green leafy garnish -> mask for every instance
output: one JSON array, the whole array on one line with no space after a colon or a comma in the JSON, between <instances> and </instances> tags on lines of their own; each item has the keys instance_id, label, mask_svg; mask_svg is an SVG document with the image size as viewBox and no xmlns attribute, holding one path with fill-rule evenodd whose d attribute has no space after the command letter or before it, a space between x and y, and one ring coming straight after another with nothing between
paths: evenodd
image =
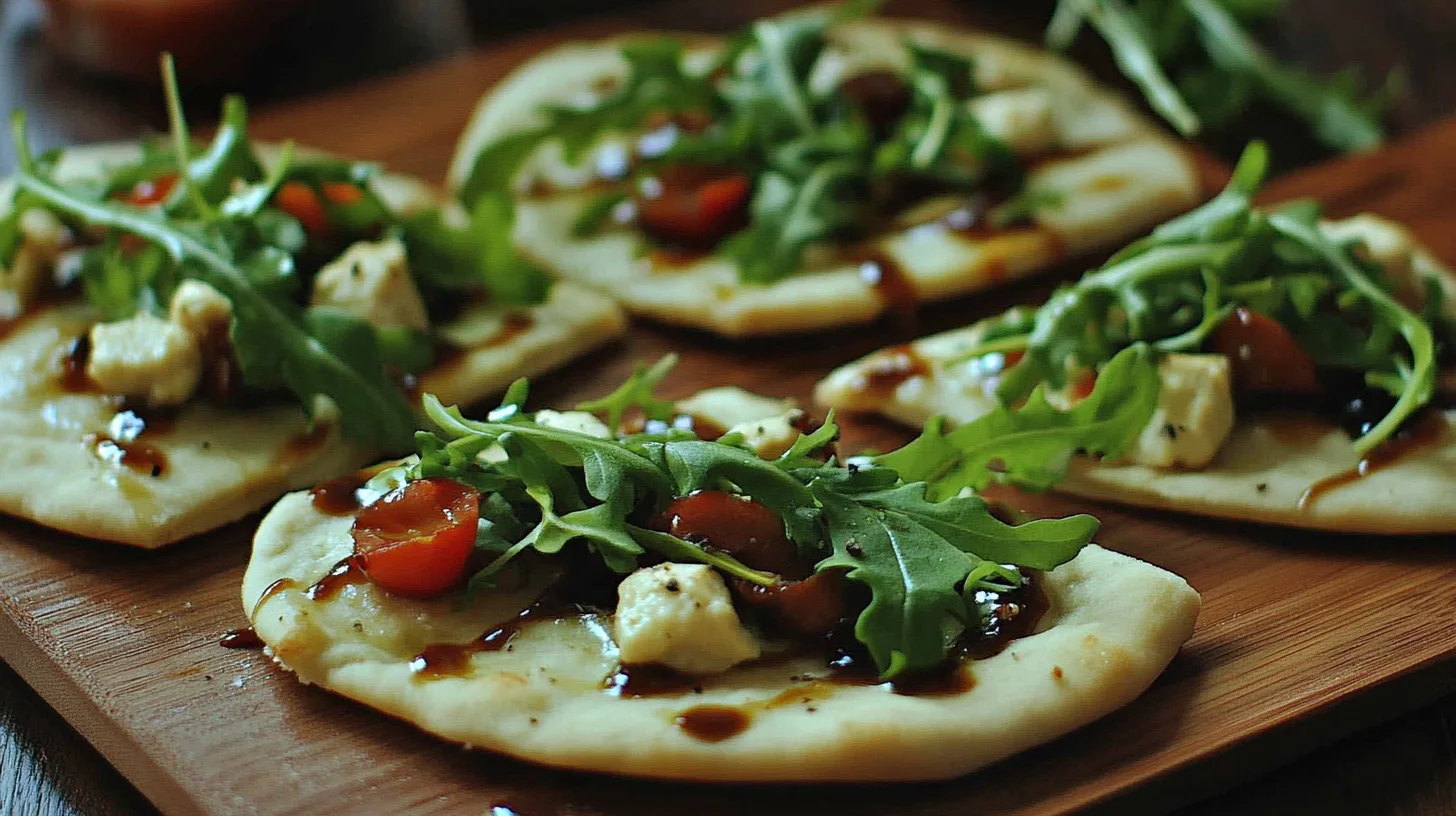
<instances>
[{"instance_id":1,"label":"green leafy garnish","mask_svg":"<svg viewBox=\"0 0 1456 816\"><path fill-rule=\"evenodd\" d=\"M1285 1L1239 2L1228 0L1060 0L1045 36L1049 45L1060 50L1069 47L1085 21L1108 43L1119 69L1142 89L1150 106L1185 136L1197 135L1206 125L1225 130L1238 123L1256 99L1266 101L1305 122L1314 138L1327 147L1341 152L1376 148L1385 138L1379 120L1390 95L1391 82L1384 92L1363 96L1356 78L1347 74L1325 79L1279 62L1247 32L1247 27L1259 25L1286 7Z\"/></svg>"},{"instance_id":2,"label":"green leafy garnish","mask_svg":"<svg viewBox=\"0 0 1456 816\"><path fill-rule=\"evenodd\" d=\"M1129 434L1124 440L1096 433L1095 442L1062 449L1117 455L1140 429L1130 406L1156 400L1157 382L1151 352L1198 352L1236 307L1250 308L1275 319L1296 337L1318 366L1354 371L1398 398L1388 414L1353 444L1361 456L1391 437L1433 394L1436 370L1433 322L1446 329L1438 306L1419 316L1392 297L1379 270L1359 258L1354 247L1335 243L1318 227L1318 207L1301 201L1267 213L1251 205L1268 165L1267 149L1257 141L1246 148L1225 191L1198 209L1166 223L1113 256L1105 265L1053 293L1045 305L1030 314L1020 308L984 322L983 340L951 365L993 353L1022 352L1021 360L1001 373L995 396L1004 407L1030 401L1022 411L1001 410L956 432L980 443L1005 434L1007 479L1042 488L1062 472L1055 459L1017 455L1016 434L1029 423L1043 433L1050 423L1063 423L1075 437L1100 427ZM1069 371L1101 368L1097 389L1087 402L1065 415L1051 411L1037 391L1065 387ZM905 461L914 444L895 455L896 467L926 479L939 472L933 464L911 469ZM972 471L963 483L978 487L977 464L986 461L974 446L963 453ZM1117 393L1103 414L1098 394ZM1139 363L1120 363L1134 353Z\"/></svg>"},{"instance_id":3,"label":"green leafy garnish","mask_svg":"<svg viewBox=\"0 0 1456 816\"><path fill-rule=\"evenodd\" d=\"M234 305L230 336L244 379L253 384L286 387L299 398L306 411L312 411L315 396L327 396L342 408L341 426L349 437L395 447L408 439L413 423L410 409L397 387L384 376L376 351L371 352L372 330L355 319L336 316L302 321L273 302L257 294L244 271L232 259L231 249L214 234L196 234L161 217L118 204L83 201L54 183L29 172L29 152L22 118L17 117L14 136L19 154L26 158L15 181L45 207L87 225L137 237L160 249L174 266L220 290ZM373 362L373 367L355 368L360 361ZM323 336L313 333L326 328Z\"/></svg>"},{"instance_id":4,"label":"green leafy garnish","mask_svg":"<svg viewBox=\"0 0 1456 816\"><path fill-rule=\"evenodd\" d=\"M911 66L907 75L889 81L903 83L904 111L887 114L893 121L876 121L838 90L815 90L809 81L828 44L830 28L839 21L868 13L874 3L847 4L760 20L732 37L709 66L690 69L682 42L669 38L635 40L622 48L628 75L619 87L588 107L544 107L540 126L500 139L481 150L459 192L462 202L473 209L507 194L524 162L545 143L557 143L567 161L574 161L603 136L653 132L652 147L639 147L619 178L605 178L609 188L588 201L571 230L579 238L603 227L618 204L636 194L645 180L674 165L706 166L746 176L753 188L745 227L728 235L737 222L725 218L714 250L735 262L742 283L769 284L801 269L809 246L870 235L903 205L906 190L969 193L992 181L1014 193L1022 181L1015 154L980 127L967 102L978 94L971 59L906 41ZM676 122L688 118L703 126L679 127Z\"/></svg>"},{"instance_id":5,"label":"green leafy garnish","mask_svg":"<svg viewBox=\"0 0 1456 816\"><path fill-rule=\"evenodd\" d=\"M1068 411L1059 411L1046 402L1044 386L1037 386L1023 407L1003 407L946 433L941 417L928 422L921 436L902 449L873 458L876 463L896 470L907 478L927 482L932 497L951 497L967 487L979 491L995 480L1034 490L1047 490L1063 478L1072 456L1079 452L1115 458L1126 452L1156 411L1160 382L1152 351L1146 344L1136 344L1118 353L1102 370L1090 395Z\"/></svg>"},{"instance_id":6,"label":"green leafy garnish","mask_svg":"<svg viewBox=\"0 0 1456 816\"><path fill-rule=\"evenodd\" d=\"M470 584L476 592L493 585L497 576L528 550L549 558L569 546L583 546L617 574L631 572L648 551L672 561L708 564L734 578L763 586L778 584L780 577L752 570L728 556L643 525L675 499L702 490L724 490L749 497L782 516L787 536L817 571L839 571L868 590L870 601L856 619L855 632L885 679L938 666L963 632L973 637L984 625L977 592L1014 590L1024 580L1019 568L1051 569L1075 556L1097 530L1097 520L1084 516L1008 525L994 518L981 498L961 496L938 502L930 495L934 486L879 464L845 467L813 458L839 437L832 415L816 433L802 437L778 460L766 461L727 441L703 441L686 432L605 439L536 424L532 415L522 411L526 386L521 380L486 421L472 421L427 395L425 409L439 431L417 434L419 459L386 480L448 477L488 492L478 546L492 558ZM650 392L672 362L667 359L649 368L639 367L631 381L608 397L585 404L608 413L660 403ZM929 455L924 440L917 455Z\"/></svg>"},{"instance_id":7,"label":"green leafy garnish","mask_svg":"<svg viewBox=\"0 0 1456 816\"><path fill-rule=\"evenodd\" d=\"M328 397L340 408L342 429L354 441L396 449L408 444L413 421L410 407L389 374L418 372L430 366L435 350L429 333L402 327L376 327L342 311L307 307L314 274L351 242L393 235L405 243L411 274L428 307L485 294L504 304L535 304L547 297L548 277L516 256L510 245L509 215L479 207L472 222L451 220L437 209L402 216L390 210L371 185L376 166L324 156L298 157L289 141L266 166L248 134L247 106L239 96L226 97L218 130L209 144L194 143L184 116L171 57L163 56L162 70L171 138L143 141L139 160L105 168L98 179L61 183L54 176L58 154L31 155L21 113L11 123L20 169L10 210L0 221L0 263L9 263L21 244L20 219L28 209L47 209L83 237L77 253L81 292L103 321L122 320L141 312L165 315L178 284L189 278L206 282L230 300L233 316L228 335L243 384L252 389L289 391L311 416L317 396ZM325 228L307 227L284 207L279 191L290 185L309 189L328 219ZM172 187L159 201L132 198L141 184Z\"/></svg>"},{"instance_id":8,"label":"green leafy garnish","mask_svg":"<svg viewBox=\"0 0 1456 816\"><path fill-rule=\"evenodd\" d=\"M665 420L671 418L674 410L672 401L655 397L655 389L677 363L677 354L668 354L649 367L638 362L630 378L610 394L597 399L583 402L577 405L577 410L606 413L608 427L615 430L621 428L624 415L634 409L640 410L646 420Z\"/></svg>"}]
</instances>

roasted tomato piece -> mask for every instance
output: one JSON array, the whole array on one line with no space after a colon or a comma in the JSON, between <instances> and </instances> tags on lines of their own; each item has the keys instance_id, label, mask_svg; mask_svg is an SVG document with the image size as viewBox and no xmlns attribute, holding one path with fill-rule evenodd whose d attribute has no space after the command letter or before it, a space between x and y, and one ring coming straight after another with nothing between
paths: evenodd
<instances>
[{"instance_id":1,"label":"roasted tomato piece","mask_svg":"<svg viewBox=\"0 0 1456 816\"><path fill-rule=\"evenodd\" d=\"M274 197L274 205L296 218L310 235L321 235L327 233L331 227L325 205L311 187L300 182L289 181L281 185ZM326 182L320 186L329 203L346 206L358 202L364 194L356 185L340 182Z\"/></svg>"},{"instance_id":2,"label":"roasted tomato piece","mask_svg":"<svg viewBox=\"0 0 1456 816\"><path fill-rule=\"evenodd\" d=\"M799 560L795 547L786 535L783 519L776 513L748 498L724 492L704 490L675 500L653 522L653 528L728 554L750 568L774 573L787 578L803 578L809 574L810 569Z\"/></svg>"},{"instance_id":3,"label":"roasted tomato piece","mask_svg":"<svg viewBox=\"0 0 1456 816\"><path fill-rule=\"evenodd\" d=\"M636 201L640 225L651 237L669 244L693 248L710 248L746 223L747 207L751 190L751 180L745 175L735 171L700 165L679 165L664 168L653 182L643 184Z\"/></svg>"},{"instance_id":4,"label":"roasted tomato piece","mask_svg":"<svg viewBox=\"0 0 1456 816\"><path fill-rule=\"evenodd\" d=\"M1210 350L1228 356L1231 363L1235 387L1240 392L1255 392L1301 394L1314 394L1321 391L1312 358L1299 344L1287 329L1271 317L1240 307L1224 321L1212 335Z\"/></svg>"},{"instance_id":5,"label":"roasted tomato piece","mask_svg":"<svg viewBox=\"0 0 1456 816\"><path fill-rule=\"evenodd\" d=\"M367 577L392 594L422 598L437 596L457 586L463 578L475 542L479 516L479 497L474 489L448 479L424 479L397 488L359 512L351 529L355 554Z\"/></svg>"},{"instance_id":6,"label":"roasted tomato piece","mask_svg":"<svg viewBox=\"0 0 1456 816\"><path fill-rule=\"evenodd\" d=\"M886 70L876 70L859 74L845 80L838 89L841 96L861 111L875 133L882 138L892 132L899 121L909 109L911 102L911 91L905 80L896 73Z\"/></svg>"},{"instance_id":7,"label":"roasted tomato piece","mask_svg":"<svg viewBox=\"0 0 1456 816\"><path fill-rule=\"evenodd\" d=\"M135 206L146 206L158 204L165 200L176 185L177 177L173 174L166 174L155 179L138 182L133 188L122 196L124 201Z\"/></svg>"},{"instance_id":8,"label":"roasted tomato piece","mask_svg":"<svg viewBox=\"0 0 1456 816\"><path fill-rule=\"evenodd\" d=\"M802 580L781 582L767 587L736 579L731 582L735 595L746 605L766 614L783 629L802 635L821 635L829 633L844 616L846 607L843 572L838 569L813 574Z\"/></svg>"},{"instance_id":9,"label":"roasted tomato piece","mask_svg":"<svg viewBox=\"0 0 1456 816\"><path fill-rule=\"evenodd\" d=\"M1083 400L1090 396L1096 386L1097 376L1095 372L1091 371L1084 372L1071 384L1069 393L1072 398L1077 401Z\"/></svg>"}]
</instances>

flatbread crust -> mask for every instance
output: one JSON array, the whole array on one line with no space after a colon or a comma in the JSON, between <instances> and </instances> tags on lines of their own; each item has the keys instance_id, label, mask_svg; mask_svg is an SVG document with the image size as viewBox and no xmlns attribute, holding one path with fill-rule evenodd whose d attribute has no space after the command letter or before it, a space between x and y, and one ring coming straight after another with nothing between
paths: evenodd
<instances>
[{"instance_id":1,"label":"flatbread crust","mask_svg":"<svg viewBox=\"0 0 1456 816\"><path fill-rule=\"evenodd\" d=\"M1306 491L1321 480L1352 472L1360 464L1347 435L1337 427L1304 415L1240 418L1215 459L1202 470L1178 470L1075 459L1058 491L1131 505L1305 528L1358 533L1413 534L1456 532L1456 410L1445 410L1432 417L1421 443L1366 475L1301 502ZM983 323L921 339L906 346L883 350L835 370L815 387L817 403L844 411L876 413L916 427L938 414L957 424L972 421L997 407L985 381L969 375L964 365L947 366L977 344ZM1419 246L1412 255L1412 269L1418 276L1438 281L1447 293L1448 305L1456 291L1456 274ZM1346 227L1373 225L1385 230L1399 226L1364 215L1341 223ZM924 369L901 375L918 366Z\"/></svg>"},{"instance_id":2,"label":"flatbread crust","mask_svg":"<svg viewBox=\"0 0 1456 816\"><path fill-rule=\"evenodd\" d=\"M380 454L345 442L334 422L332 406L323 405L318 426L310 431L302 411L294 406L222 410L199 401L187 403L167 425L144 431L138 440L163 454L167 467L157 477L99 457L89 434L104 434L117 408L103 395L65 393L58 381L69 342L87 331L94 318L83 305L73 304L28 313L12 326L0 326L0 511L70 533L148 548L159 547L242 518L286 492L353 471ZM421 376L421 390L441 393L451 403L469 404L504 389L515 377L539 375L620 335L626 326L622 313L609 299L568 283L556 286L550 302L529 310L530 318L494 341L488 334L457 358ZM111 144L68 149L57 172L63 181L93 176L104 166L133 160L139 153L135 144ZM373 187L392 208L405 212L435 203L435 195L426 184L402 176L382 175ZM506 322L500 309L481 305L459 318L477 325ZM0 184L0 201L9 202L8 187Z\"/></svg>"},{"instance_id":3,"label":"flatbread crust","mask_svg":"<svg viewBox=\"0 0 1456 816\"><path fill-rule=\"evenodd\" d=\"M633 776L703 781L896 781L950 778L969 772L1076 729L1132 701L1161 672L1192 632L1200 597L1182 579L1160 568L1093 545L1042 580L1052 606L1033 635L1013 642L998 655L969 664L970 690L943 696L901 696L882 686L849 686L804 678L824 674L822 658L743 667L703 680L701 692L631 698L616 696L602 687L618 668L608 615L528 623L505 650L474 654L468 674L427 679L411 670L411 660L430 644L465 643L517 615L540 587L482 593L466 610L450 599L424 602L394 598L368 583L349 585L323 601L308 600L305 590L351 553L350 517L323 515L303 492L282 499L260 526L242 588L243 606L273 657L300 678L407 721L444 738L552 766ZM702 742L674 723L685 710L704 705L731 706L751 718L744 732L719 742ZM296 585L268 591L285 577Z\"/></svg>"},{"instance_id":4,"label":"flatbread crust","mask_svg":"<svg viewBox=\"0 0 1456 816\"><path fill-rule=\"evenodd\" d=\"M1037 213L1035 225L996 232L957 232L934 222L870 240L864 250L893 260L913 302L944 299L976 292L1044 270L1059 261L1127 238L1196 203L1202 193L1195 166L1183 148L1140 115L1132 106L1059 56L995 36L906 21L873 20L840 25L832 31L833 53L822 61L815 83L828 88L851 67L903 63L899 42L906 36L946 50L975 55L979 81L989 89L1041 86L1051 94L1056 145L1030 158L1028 186L1063 192L1064 207ZM874 274L836 252L812 262L803 272L767 286L739 285L735 265L714 255L685 263L664 263L642 253L638 235L622 230L584 239L572 237L570 226L591 195L570 191L591 180L592 154L576 167L566 165L555 147L546 147L529 162L521 180L528 187L537 178L568 192L520 199L515 230L517 247L557 274L612 294L632 312L733 337L810 330L866 322L903 305L904 294L876 286ZM468 176L475 156L485 145L540 123L541 104L577 102L595 86L624 76L620 38L592 43L572 43L544 52L515 71L481 100L457 150L448 179L457 188ZM699 58L713 47L688 37L699 46Z\"/></svg>"}]
</instances>

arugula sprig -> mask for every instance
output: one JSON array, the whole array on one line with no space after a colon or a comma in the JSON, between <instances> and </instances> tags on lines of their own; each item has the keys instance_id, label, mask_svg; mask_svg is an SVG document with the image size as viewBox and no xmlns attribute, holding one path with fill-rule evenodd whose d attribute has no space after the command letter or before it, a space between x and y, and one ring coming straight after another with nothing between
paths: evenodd
<instances>
[{"instance_id":1,"label":"arugula sprig","mask_svg":"<svg viewBox=\"0 0 1456 816\"><path fill-rule=\"evenodd\" d=\"M984 626L978 592L1010 590L1022 584L1022 568L1051 569L1072 558L1097 530L1098 522L1089 515L1008 525L994 518L983 500L972 496L935 500L931 486L876 463L846 468L812 458L839 437L832 417L776 460L764 460L728 441L702 441L685 432L606 439L537 424L523 408L528 389L523 379L484 421L471 420L427 395L424 409L438 431L417 433L418 460L375 478L392 486L409 479L447 477L486 491L478 547L493 557L471 583L476 592L489 588L501 572L528 550L549 557L569 546L584 546L617 574L630 572L648 551L673 561L705 563L734 578L769 587L782 579L749 568L725 555L643 525L676 498L702 490L726 490L751 497L782 516L787 534L817 571L842 571L847 579L868 588L871 601L856 619L855 632L885 679L940 665L957 638ZM661 362L648 378L640 368L634 385L593 403L606 411L619 410L625 401L654 400L648 380L666 372Z\"/></svg>"},{"instance_id":2,"label":"arugula sprig","mask_svg":"<svg viewBox=\"0 0 1456 816\"><path fill-rule=\"evenodd\" d=\"M171 138L144 140L138 160L105 169L99 178L61 183L54 177L59 152L34 157L29 149L22 112L11 119L20 170L10 210L0 222L0 265L8 264L21 243L20 219L29 208L45 208L87 238L78 251L83 296L105 321L121 320L140 312L164 314L177 286L187 277L205 281L230 300L233 314L229 335L244 384L255 389L287 389L311 415L317 396L327 396L341 409L343 432L356 441L395 450L408 444L413 423L410 407L384 369L413 372L427 368L434 356L428 335L411 329L378 328L335 308L306 306L312 275L349 242L391 233L405 242L414 281L429 304L484 291L499 303L527 305L546 298L549 278L516 260L508 239L486 228L502 219L477 210L474 224L453 222L439 209L400 215L391 210L372 186L376 166L324 156L297 157L292 142L285 142L271 162L263 162L248 133L247 104L236 95L224 99L220 124L210 143L195 143L183 113L173 62L164 54L161 63ZM328 216L328 234L312 235L277 200L283 185L301 185L311 191ZM137 184L175 178L171 191L155 206L132 205L128 196ZM353 193L337 201L327 191L342 183Z\"/></svg>"},{"instance_id":3,"label":"arugula sprig","mask_svg":"<svg viewBox=\"0 0 1456 816\"><path fill-rule=\"evenodd\" d=\"M1380 93L1363 94L1356 76L1347 73L1326 79L1277 61L1246 29L1263 23L1287 5L1283 0L1252 2L1220 0L1060 0L1045 35L1049 46L1061 50L1070 46L1086 22L1108 43L1120 71L1141 88L1150 106L1184 136L1196 136L1206 125L1225 130L1238 123L1255 99L1264 99L1305 122L1314 138L1327 147L1343 152L1376 148L1384 139L1380 118L1393 92L1395 74Z\"/></svg>"},{"instance_id":4,"label":"arugula sprig","mask_svg":"<svg viewBox=\"0 0 1456 816\"><path fill-rule=\"evenodd\" d=\"M748 226L718 243L717 252L735 262L742 283L769 284L801 269L808 246L870 232L880 226L886 208L909 183L968 193L993 175L1013 192L1021 185L1014 153L982 129L966 102L977 93L971 60L907 41L911 65L906 81L910 104L897 122L873 123L838 93L815 90L809 81L829 42L829 29L837 22L871 13L875 3L854 2L757 21L732 38L706 69L687 70L683 43L671 38L632 41L622 49L628 77L615 92L586 107L546 106L541 126L499 139L478 153L459 197L468 207L504 207L520 168L545 142L557 142L565 159L573 162L600 137L639 131L649 120L691 114L711 123L700 132L676 132L669 146L637 155L634 174L599 194L583 208L571 231L580 238L600 228L643 179L672 163L698 163L729 167L750 176L752 187Z\"/></svg>"},{"instance_id":5,"label":"arugula sprig","mask_svg":"<svg viewBox=\"0 0 1456 816\"><path fill-rule=\"evenodd\" d=\"M327 396L341 407L341 426L349 437L395 447L408 438L414 422L408 405L397 388L384 375L375 350L369 348L368 326L338 314L297 317L255 291L245 270L236 262L231 248L217 234L178 226L159 214L143 212L117 203L85 201L37 173L29 148L22 114L13 119L13 134L21 162L16 184L47 208L91 226L141 238L164 253L168 261L188 275L203 280L227 296L234 307L230 334L240 366L248 382L284 386L298 396L306 411L313 411L315 396Z\"/></svg>"},{"instance_id":6,"label":"arugula sprig","mask_svg":"<svg viewBox=\"0 0 1456 816\"><path fill-rule=\"evenodd\" d=\"M1098 385L1130 389L1118 401L1140 397L1144 390L1107 375L1152 366L1147 352L1197 352L1234 309L1242 305L1270 315L1291 331L1318 365L1355 371L1371 386L1386 390L1398 399L1389 413L1353 444L1361 456L1386 440L1434 394L1436 368L1434 335L1428 319L1442 312L1438 303L1419 316L1391 296L1379 271L1360 259L1354 246L1336 244L1318 228L1319 207L1303 201L1267 213L1251 204L1268 166L1267 149L1256 141L1245 150L1227 187L1206 205L1168 222L1113 256L1104 266L1057 290L1043 306L1031 313L1018 309L985 322L981 341L951 365L993 353L1022 352L1021 360L1001 374L995 396L1006 407L1034 398L1016 422L1025 422L1046 412L1034 395L1039 388L1062 389L1070 371L1104 367ZM958 432L977 438L1012 418L1000 411ZM1124 369L1117 364L1134 348L1146 364ZM1082 416L1081 430L1090 432L1095 409L1080 415L1081 407L1068 416ZM1113 455L1132 440L1123 443L1087 449ZM1121 428L1134 436L1140 427L1130 421ZM1032 484L1047 481L1038 474Z\"/></svg>"}]
</instances>

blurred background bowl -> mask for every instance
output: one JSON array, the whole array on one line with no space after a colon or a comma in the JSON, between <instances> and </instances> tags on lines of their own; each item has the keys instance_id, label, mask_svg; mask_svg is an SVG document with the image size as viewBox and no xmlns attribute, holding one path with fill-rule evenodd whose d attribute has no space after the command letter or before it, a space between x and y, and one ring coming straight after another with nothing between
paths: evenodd
<instances>
[{"instance_id":1,"label":"blurred background bowl","mask_svg":"<svg viewBox=\"0 0 1456 816\"><path fill-rule=\"evenodd\" d=\"M231 80L244 75L257 57L282 32L301 4L300 0L46 0L45 38L55 53L75 65L92 72L155 81L159 78L158 55L165 50L174 54L179 72L194 82L212 83Z\"/></svg>"}]
</instances>

